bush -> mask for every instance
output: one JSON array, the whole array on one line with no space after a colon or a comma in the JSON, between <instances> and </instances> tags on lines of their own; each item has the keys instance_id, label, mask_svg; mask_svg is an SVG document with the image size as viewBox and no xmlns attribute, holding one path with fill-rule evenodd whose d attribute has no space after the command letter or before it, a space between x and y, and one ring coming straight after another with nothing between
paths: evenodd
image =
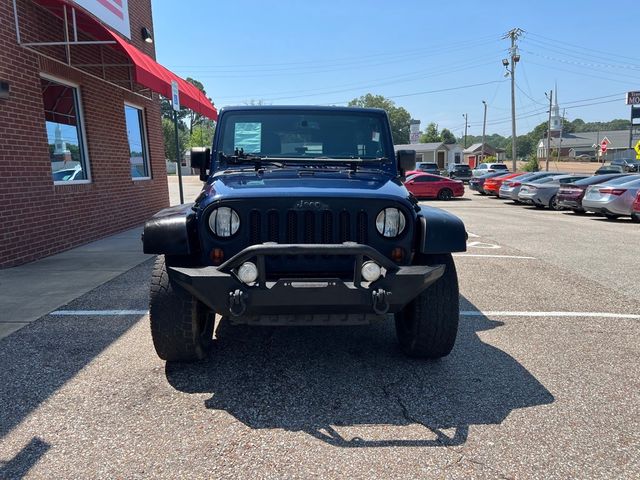
<instances>
[{"instance_id":1,"label":"bush","mask_svg":"<svg viewBox=\"0 0 640 480\"><path fill-rule=\"evenodd\" d=\"M539 166L538 162L537 157L535 154L531 154L533 155L530 155L528 160L526 164L524 165L523 170L527 172L535 172L539 171Z\"/></svg>"}]
</instances>

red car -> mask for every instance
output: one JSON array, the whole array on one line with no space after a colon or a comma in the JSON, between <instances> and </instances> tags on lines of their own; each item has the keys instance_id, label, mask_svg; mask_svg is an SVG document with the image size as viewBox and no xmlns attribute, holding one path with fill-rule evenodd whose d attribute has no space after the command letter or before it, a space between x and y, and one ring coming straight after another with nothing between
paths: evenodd
<instances>
[{"instance_id":1,"label":"red car","mask_svg":"<svg viewBox=\"0 0 640 480\"><path fill-rule=\"evenodd\" d=\"M498 196L500 188L503 182L517 176L522 175L522 172L516 172L512 173L508 173L500 176L486 179L483 186L483 190L489 195Z\"/></svg>"},{"instance_id":2,"label":"red car","mask_svg":"<svg viewBox=\"0 0 640 480\"><path fill-rule=\"evenodd\" d=\"M417 198L436 198L440 200L448 200L454 197L460 197L464 195L464 185L462 181L454 180L441 176L425 173L416 173L407 177L404 183L407 189Z\"/></svg>"}]
</instances>

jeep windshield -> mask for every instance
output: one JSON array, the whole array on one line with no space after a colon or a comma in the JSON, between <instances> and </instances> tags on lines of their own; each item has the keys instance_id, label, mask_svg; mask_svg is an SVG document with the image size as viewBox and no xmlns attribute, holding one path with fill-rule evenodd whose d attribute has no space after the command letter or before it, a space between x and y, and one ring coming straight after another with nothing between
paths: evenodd
<instances>
[{"instance_id":1,"label":"jeep windshield","mask_svg":"<svg viewBox=\"0 0 640 480\"><path fill-rule=\"evenodd\" d=\"M360 163L373 166L389 158L393 158L393 148L387 141L386 123L380 114L355 112L281 111L251 111L228 112L220 126L221 132L216 148L221 162L229 164L260 162L281 166L288 163L317 165L321 164L334 165Z\"/></svg>"}]
</instances>

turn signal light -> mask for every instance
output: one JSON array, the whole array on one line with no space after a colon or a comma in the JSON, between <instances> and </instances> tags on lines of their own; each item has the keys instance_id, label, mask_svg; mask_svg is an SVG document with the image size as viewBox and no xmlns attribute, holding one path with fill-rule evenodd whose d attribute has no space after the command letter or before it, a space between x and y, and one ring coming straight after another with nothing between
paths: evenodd
<instances>
[{"instance_id":1,"label":"turn signal light","mask_svg":"<svg viewBox=\"0 0 640 480\"><path fill-rule=\"evenodd\" d=\"M224 251L219 248L215 248L211 250L210 254L210 258L214 265L220 265L224 260Z\"/></svg>"},{"instance_id":2,"label":"turn signal light","mask_svg":"<svg viewBox=\"0 0 640 480\"><path fill-rule=\"evenodd\" d=\"M405 253L403 249L399 247L397 247L392 250L391 254L391 258L394 262L399 263L403 261L405 256Z\"/></svg>"}]
</instances>

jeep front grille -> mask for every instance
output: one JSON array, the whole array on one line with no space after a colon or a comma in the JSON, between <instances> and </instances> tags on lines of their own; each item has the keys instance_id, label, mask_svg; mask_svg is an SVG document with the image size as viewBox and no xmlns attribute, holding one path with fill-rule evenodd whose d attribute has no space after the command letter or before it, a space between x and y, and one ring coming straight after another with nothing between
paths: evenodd
<instances>
[{"instance_id":1,"label":"jeep front grille","mask_svg":"<svg viewBox=\"0 0 640 480\"><path fill-rule=\"evenodd\" d=\"M288 243L312 243L333 244L351 241L366 244L368 239L368 216L366 211L360 211L353 215L344 209L337 214L330 210L289 210L282 212L273 209L265 212L258 209L254 209L249 212L249 238L250 244L255 244L267 242Z\"/></svg>"}]
</instances>

